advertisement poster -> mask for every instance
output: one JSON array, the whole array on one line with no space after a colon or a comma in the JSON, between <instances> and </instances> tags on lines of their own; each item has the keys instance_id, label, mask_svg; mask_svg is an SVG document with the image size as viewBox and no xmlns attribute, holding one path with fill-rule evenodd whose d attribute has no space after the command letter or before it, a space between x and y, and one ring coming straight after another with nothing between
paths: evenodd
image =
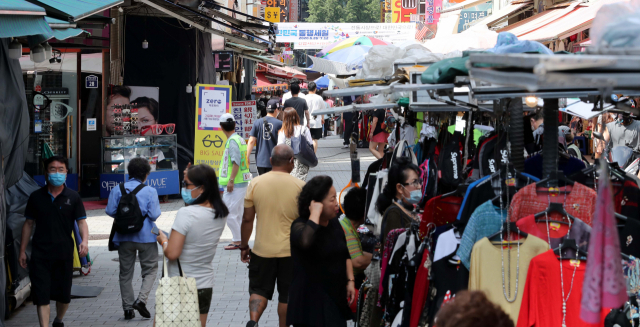
<instances>
[{"instance_id":1,"label":"advertisement poster","mask_svg":"<svg viewBox=\"0 0 640 327\"><path fill-rule=\"evenodd\" d=\"M114 135L114 131L117 124L113 111L116 105L124 105L135 104L138 109L138 120L139 128L143 131L153 125L158 124L159 112L159 87L125 86L117 85L108 88L110 93L107 99L106 112L104 116L103 132L103 136L110 136Z\"/></svg>"},{"instance_id":2,"label":"advertisement poster","mask_svg":"<svg viewBox=\"0 0 640 327\"><path fill-rule=\"evenodd\" d=\"M237 101L232 103L232 111L231 111L234 116L236 123L236 133L246 140L249 139L251 130L256 119L257 114L257 110L256 101Z\"/></svg>"},{"instance_id":3,"label":"advertisement poster","mask_svg":"<svg viewBox=\"0 0 640 327\"><path fill-rule=\"evenodd\" d=\"M321 49L332 43L352 37L366 36L373 37L395 44L402 43L409 39L413 39L415 34L415 24L405 23L390 24L382 23L279 23L276 38L276 42L290 43L293 42L296 49ZM409 18L411 16L407 16L407 23ZM396 1L401 4L401 0Z\"/></svg>"},{"instance_id":4,"label":"advertisement poster","mask_svg":"<svg viewBox=\"0 0 640 327\"><path fill-rule=\"evenodd\" d=\"M224 152L224 145L226 137L220 128L219 121L222 114L230 112L231 98L231 86L202 84L197 84L195 88L196 92L196 112L195 123L194 158L194 164L208 164L217 170Z\"/></svg>"}]
</instances>

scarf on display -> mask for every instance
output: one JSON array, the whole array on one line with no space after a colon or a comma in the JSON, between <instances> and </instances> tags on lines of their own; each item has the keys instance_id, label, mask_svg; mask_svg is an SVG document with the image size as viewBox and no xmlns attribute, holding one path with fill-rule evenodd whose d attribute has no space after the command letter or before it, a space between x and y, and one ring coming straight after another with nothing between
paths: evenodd
<instances>
[{"instance_id":1,"label":"scarf on display","mask_svg":"<svg viewBox=\"0 0 640 327\"><path fill-rule=\"evenodd\" d=\"M614 214L613 193L609 178L600 178L596 203L596 209L593 217L587 264L583 286L580 317L586 322L594 324L601 322L601 312L603 308L620 308L627 300L625 280L622 273L621 252L618 233ZM599 176L609 176L605 162Z\"/></svg>"}]
</instances>

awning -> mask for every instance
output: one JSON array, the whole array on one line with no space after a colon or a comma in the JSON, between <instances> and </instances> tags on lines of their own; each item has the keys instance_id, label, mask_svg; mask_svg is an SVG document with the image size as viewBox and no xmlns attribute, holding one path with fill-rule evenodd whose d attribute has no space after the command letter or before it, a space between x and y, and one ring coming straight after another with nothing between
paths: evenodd
<instances>
[{"instance_id":1,"label":"awning","mask_svg":"<svg viewBox=\"0 0 640 327\"><path fill-rule=\"evenodd\" d=\"M544 43L566 38L591 27L592 22L597 12L602 5L613 2L609 0L601 0L587 6L579 5L575 9L564 16L553 21L544 26L523 35L518 35L519 38L525 40L532 40Z\"/></svg>"},{"instance_id":2,"label":"awning","mask_svg":"<svg viewBox=\"0 0 640 327\"><path fill-rule=\"evenodd\" d=\"M21 15L40 16L44 16L46 13L45 9L41 7L28 2L24 0L2 0L0 3L0 15Z\"/></svg>"},{"instance_id":3,"label":"awning","mask_svg":"<svg viewBox=\"0 0 640 327\"><path fill-rule=\"evenodd\" d=\"M524 35L530 33L547 25L562 17L563 17L572 12L579 4L578 2L574 2L563 8L545 10L543 12L511 25L508 26L497 31L498 32L510 32L519 38Z\"/></svg>"},{"instance_id":4,"label":"awning","mask_svg":"<svg viewBox=\"0 0 640 327\"><path fill-rule=\"evenodd\" d=\"M447 8L442 10L441 13L444 13L456 11L460 11L464 9L474 7L478 5L483 4L489 1L490 0L468 0L463 2Z\"/></svg>"},{"instance_id":5,"label":"awning","mask_svg":"<svg viewBox=\"0 0 640 327\"><path fill-rule=\"evenodd\" d=\"M264 50L275 47L275 43L264 39L259 36L244 30L234 23L230 23L226 22L219 18L217 12L213 17L206 15L202 12L180 4L173 0L135 0L136 2L143 3L163 13L179 20L184 23L188 24L204 32L224 37L225 39L234 43L241 44L246 46ZM211 27L213 22L214 23L223 27L229 28L233 30L234 34L228 33L222 30ZM247 29L253 28L248 25ZM235 23L239 20L233 19ZM254 24L245 23L251 25L258 25Z\"/></svg>"},{"instance_id":6,"label":"awning","mask_svg":"<svg viewBox=\"0 0 640 327\"><path fill-rule=\"evenodd\" d=\"M522 12L533 8L533 1L520 1L518 2L514 1L505 7L499 10L488 17L479 19L473 22L472 25L480 24L484 24L490 27L506 22L509 18L516 16Z\"/></svg>"},{"instance_id":7,"label":"awning","mask_svg":"<svg viewBox=\"0 0 640 327\"><path fill-rule=\"evenodd\" d=\"M125 0L84 0L80 1L76 0L27 0L30 2L43 7L47 10L47 15L71 22L75 22L95 14L100 13L115 6L122 4Z\"/></svg>"},{"instance_id":8,"label":"awning","mask_svg":"<svg viewBox=\"0 0 640 327\"><path fill-rule=\"evenodd\" d=\"M265 91L269 91L286 90L287 88L287 84L272 84L263 73L256 73L256 77L257 85L256 85L252 87L252 92L255 93L259 93Z\"/></svg>"},{"instance_id":9,"label":"awning","mask_svg":"<svg viewBox=\"0 0 640 327\"><path fill-rule=\"evenodd\" d=\"M283 63L272 58L267 57L263 56L253 55L241 54L241 56L255 61L260 63L264 63L277 66L284 66L284 64Z\"/></svg>"},{"instance_id":10,"label":"awning","mask_svg":"<svg viewBox=\"0 0 640 327\"><path fill-rule=\"evenodd\" d=\"M0 38L17 37L40 35L43 37L51 37L52 33L51 29L44 19L46 13L44 8L38 6L23 0L2 0L0 3Z\"/></svg>"},{"instance_id":11,"label":"awning","mask_svg":"<svg viewBox=\"0 0 640 327\"><path fill-rule=\"evenodd\" d=\"M83 33L86 33L90 35L90 33L85 30L78 28L74 28L76 24L74 23L70 23L47 16L45 19L53 31L53 37L58 40L64 40L72 37L76 37Z\"/></svg>"}]
</instances>

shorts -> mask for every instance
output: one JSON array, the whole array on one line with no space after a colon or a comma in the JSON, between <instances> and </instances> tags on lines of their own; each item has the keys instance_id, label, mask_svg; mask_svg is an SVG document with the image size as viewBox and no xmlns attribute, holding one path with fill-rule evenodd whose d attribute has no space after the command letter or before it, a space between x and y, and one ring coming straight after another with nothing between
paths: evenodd
<instances>
[{"instance_id":1,"label":"shorts","mask_svg":"<svg viewBox=\"0 0 640 327\"><path fill-rule=\"evenodd\" d=\"M287 303L293 272L292 257L274 258L263 258L252 252L249 267L249 291L250 295L256 294L272 300L277 280L278 298L278 303Z\"/></svg>"},{"instance_id":2,"label":"shorts","mask_svg":"<svg viewBox=\"0 0 640 327\"><path fill-rule=\"evenodd\" d=\"M310 131L311 136L313 140L317 140L322 138L322 128L311 128Z\"/></svg>"},{"instance_id":3,"label":"shorts","mask_svg":"<svg viewBox=\"0 0 640 327\"><path fill-rule=\"evenodd\" d=\"M212 299L212 288L206 288L202 289L197 289L198 293L199 311L200 314L208 314L209 312L210 307Z\"/></svg>"},{"instance_id":4,"label":"shorts","mask_svg":"<svg viewBox=\"0 0 640 327\"><path fill-rule=\"evenodd\" d=\"M385 132L379 132L379 133L374 135L370 142L380 143L384 143L384 144L388 143L388 141L389 133Z\"/></svg>"},{"instance_id":5,"label":"shorts","mask_svg":"<svg viewBox=\"0 0 640 327\"><path fill-rule=\"evenodd\" d=\"M32 257L29 263L29 275L31 282L31 294L34 305L49 305L51 300L66 304L70 303L71 297L72 278L73 272L73 258L63 259Z\"/></svg>"}]
</instances>

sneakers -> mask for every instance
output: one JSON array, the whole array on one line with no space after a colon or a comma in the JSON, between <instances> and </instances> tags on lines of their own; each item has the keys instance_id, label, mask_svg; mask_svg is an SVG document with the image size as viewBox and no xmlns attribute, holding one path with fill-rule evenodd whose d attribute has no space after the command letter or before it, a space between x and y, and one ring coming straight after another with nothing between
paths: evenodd
<instances>
[{"instance_id":1,"label":"sneakers","mask_svg":"<svg viewBox=\"0 0 640 327\"><path fill-rule=\"evenodd\" d=\"M124 319L126 320L130 320L134 318L135 317L135 313L134 310L124 310Z\"/></svg>"},{"instance_id":2,"label":"sneakers","mask_svg":"<svg viewBox=\"0 0 640 327\"><path fill-rule=\"evenodd\" d=\"M343 148L349 148L349 144L345 144L344 143Z\"/></svg>"},{"instance_id":3,"label":"sneakers","mask_svg":"<svg viewBox=\"0 0 640 327\"><path fill-rule=\"evenodd\" d=\"M52 325L54 327L64 327L64 323L62 322L58 322L54 321Z\"/></svg>"},{"instance_id":4,"label":"sneakers","mask_svg":"<svg viewBox=\"0 0 640 327\"><path fill-rule=\"evenodd\" d=\"M249 321L248 323L247 321L246 327L259 327L257 322L253 321Z\"/></svg>"},{"instance_id":5,"label":"sneakers","mask_svg":"<svg viewBox=\"0 0 640 327\"><path fill-rule=\"evenodd\" d=\"M138 311L142 317L149 319L151 317L150 313L147 309L145 303L142 302L138 300L137 300L133 303L132 308Z\"/></svg>"}]
</instances>

